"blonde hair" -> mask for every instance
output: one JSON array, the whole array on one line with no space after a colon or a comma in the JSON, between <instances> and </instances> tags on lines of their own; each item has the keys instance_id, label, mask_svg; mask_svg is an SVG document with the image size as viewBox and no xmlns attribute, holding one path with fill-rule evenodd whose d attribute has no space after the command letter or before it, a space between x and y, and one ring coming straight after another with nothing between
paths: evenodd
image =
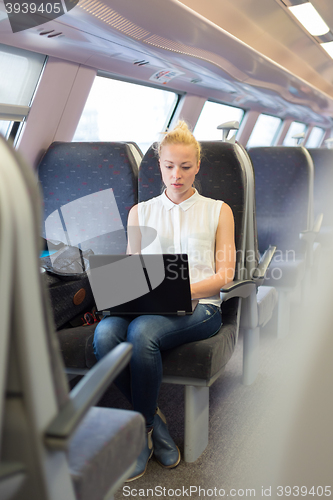
<instances>
[{"instance_id":1,"label":"blonde hair","mask_svg":"<svg viewBox=\"0 0 333 500\"><path fill-rule=\"evenodd\" d=\"M158 146L158 154L160 158L163 146L174 144L178 144L191 145L195 148L198 164L201 159L201 148L200 143L196 140L185 121L180 120L172 130L166 132L164 137Z\"/></svg>"}]
</instances>

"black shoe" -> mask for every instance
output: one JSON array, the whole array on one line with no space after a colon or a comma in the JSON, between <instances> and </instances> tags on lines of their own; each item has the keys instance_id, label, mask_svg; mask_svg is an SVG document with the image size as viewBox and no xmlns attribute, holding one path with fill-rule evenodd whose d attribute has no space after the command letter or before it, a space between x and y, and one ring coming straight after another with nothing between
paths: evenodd
<instances>
[{"instance_id":1,"label":"black shoe","mask_svg":"<svg viewBox=\"0 0 333 500\"><path fill-rule=\"evenodd\" d=\"M153 433L152 437L154 450L153 451L156 459L163 467L170 468L176 467L179 463L181 458L179 449L175 444L170 435L167 428L165 416L163 414L158 408L154 417L153 429Z\"/></svg>"}]
</instances>

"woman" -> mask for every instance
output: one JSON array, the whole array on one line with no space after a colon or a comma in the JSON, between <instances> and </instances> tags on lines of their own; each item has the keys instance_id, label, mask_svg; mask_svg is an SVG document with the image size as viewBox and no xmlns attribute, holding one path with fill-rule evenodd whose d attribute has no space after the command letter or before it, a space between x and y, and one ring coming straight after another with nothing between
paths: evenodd
<instances>
[{"instance_id":1,"label":"woman","mask_svg":"<svg viewBox=\"0 0 333 500\"><path fill-rule=\"evenodd\" d=\"M134 206L129 213L128 226L140 228L149 227L157 230L157 239L145 248L141 235L144 231L132 231L140 237L129 238L128 253L187 253L189 258L191 293L192 299L200 299L192 315L182 316L145 315L134 317L108 317L103 319L96 328L94 339L94 352L98 360L119 343L127 340L134 345L130 365L116 380L117 385L132 403L134 410L141 412L146 420L147 438L145 447L138 459L136 469L129 481L143 476L152 453L162 466L170 468L177 466L180 460L180 452L168 432L164 416L156 405L162 378L161 352L185 343L205 339L217 333L221 327L220 288L233 279L235 264L234 221L230 207L221 201L203 197L192 187L200 166L201 147L184 122L179 122L175 128L166 134L159 146L159 162L165 189L160 196Z\"/></svg>"}]
</instances>

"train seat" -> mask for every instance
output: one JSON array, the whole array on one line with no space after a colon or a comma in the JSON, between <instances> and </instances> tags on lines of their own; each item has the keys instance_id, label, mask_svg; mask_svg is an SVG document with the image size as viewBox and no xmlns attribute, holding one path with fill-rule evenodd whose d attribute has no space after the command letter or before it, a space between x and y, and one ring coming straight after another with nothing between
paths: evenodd
<instances>
[{"instance_id":1,"label":"train seat","mask_svg":"<svg viewBox=\"0 0 333 500\"><path fill-rule=\"evenodd\" d=\"M50 498L83 499L104 499L106 495L111 495L129 477L144 443L144 419L138 412L93 407L113 380L129 361L132 348L130 344L124 342L100 361L69 394L58 342L48 304L48 296L43 286L39 265L39 229L41 201L35 178L30 167L26 165L4 140L0 138L0 168L2 181L0 190L1 218L0 231L6 230L6 236L0 238L1 299L8 297L4 327L1 331L0 353L5 357L0 367L1 397L0 434L1 438L0 471L0 493L5 492L8 499L8 471L12 473L10 478L24 479L23 487L15 494L15 499L37 498L43 500Z\"/></svg>"},{"instance_id":2,"label":"train seat","mask_svg":"<svg viewBox=\"0 0 333 500\"><path fill-rule=\"evenodd\" d=\"M318 229L318 221L314 224L313 207L313 164L309 154L304 147L259 147L248 150L253 165L255 176L256 208L259 249L260 253L270 244L276 245L277 250L267 274L265 284L273 285L279 291L277 336L282 337L289 332L290 303L293 299L301 301L301 287L309 278L310 274L313 270L313 263L318 261L320 253L320 246L314 243L316 233Z\"/></svg>"},{"instance_id":3,"label":"train seat","mask_svg":"<svg viewBox=\"0 0 333 500\"><path fill-rule=\"evenodd\" d=\"M61 241L66 244L80 244L82 249L87 248L98 249L98 253L121 253L126 250L126 239L120 237L122 246L113 247L115 239L114 234L110 238L110 233L115 231L119 225L126 230L128 213L131 207L137 203L137 177L141 153L134 143L118 142L53 142L45 153L38 166L38 176L43 196L44 205L43 236L48 239ZM108 212L109 226L101 214L89 213L87 209L96 205L96 198L98 194L101 205L106 205L101 193L112 189L112 199L116 201L115 225L110 225L110 216ZM80 239L75 233L75 225L71 221L75 217L76 226L81 230ZM83 205L85 209L81 218L79 213ZM60 219L61 224L55 224Z\"/></svg>"},{"instance_id":4,"label":"train seat","mask_svg":"<svg viewBox=\"0 0 333 500\"><path fill-rule=\"evenodd\" d=\"M131 207L137 203L138 195L138 168L143 154L134 142L54 142L48 149L38 165L38 176L43 196L44 208L42 230L43 237L47 238L49 232L52 242L60 241L64 244L70 243L79 244L81 248L91 249L97 253L126 253L126 232L128 214ZM125 231L106 231L110 217L101 221L101 215L89 218L97 219L101 222L100 227L96 230L96 221L92 220L93 231L92 238L78 240L72 237L73 228L64 221L60 225L54 222L62 218L69 205L71 209L70 215L74 217L80 230L86 229L87 223L86 216L88 211L85 207L83 220L79 213L83 202L92 194L98 194L106 190L112 190L118 211L117 229L120 225ZM59 330L58 335L66 367L76 370L89 369L96 361L92 349L92 340L96 324L82 327L71 327L63 316L55 319ZM70 284L72 296L68 301L75 310L72 315L82 315L94 306L88 278ZM83 288L86 295L81 303L73 306L74 295ZM57 294L56 287L50 288L51 294ZM43 277L49 283L48 276ZM100 203L104 205L103 197Z\"/></svg>"},{"instance_id":5,"label":"train seat","mask_svg":"<svg viewBox=\"0 0 333 500\"><path fill-rule=\"evenodd\" d=\"M196 177L200 187L200 192L205 196L225 201L233 210L235 221L235 238L237 254L235 281L222 289L223 302L222 307L223 324L219 333L211 338L198 342L186 344L163 354L163 370L165 382L181 384L185 385L185 403L191 410L193 422L197 417L195 399L199 391L206 394L206 427L202 429L201 435L208 434L208 398L209 388L222 373L233 352L238 336L239 322L242 322L244 304L249 304L249 297L254 297L255 303L249 306L251 321L245 333L247 340L247 347L244 351L243 366L243 383L252 384L258 372L258 358L257 360L260 321L267 322L270 318L276 303L276 290L269 286L261 294L260 316L258 313L258 306L256 296L258 282L248 275L245 262L248 220L253 216L253 210L250 214L251 181L248 174L247 156L238 144L224 143L220 141L203 141L202 146L202 157L200 169ZM162 182L156 154L156 145L153 145L143 157L139 171L139 201L144 201L161 193ZM186 417L190 418L189 410L185 417L185 439L188 431L189 446L195 442L195 434L199 431L194 427L191 432L191 423L186 421ZM260 264L267 266L270 259L268 255L266 262ZM253 326L253 317L256 316L256 322Z\"/></svg>"},{"instance_id":6,"label":"train seat","mask_svg":"<svg viewBox=\"0 0 333 500\"><path fill-rule=\"evenodd\" d=\"M272 317L273 312L277 304L278 298L277 290L273 287L265 286L259 286L257 293L258 315L258 325L262 327L266 326Z\"/></svg>"},{"instance_id":7,"label":"train seat","mask_svg":"<svg viewBox=\"0 0 333 500\"><path fill-rule=\"evenodd\" d=\"M264 281L276 250L275 246L270 244L260 255L258 244L257 223L255 192L255 185L253 165L244 147L237 143L239 155L243 158L247 173L249 194L248 199L248 213L246 245L246 256L245 261L246 277L254 281L256 285L249 296L243 299L242 304L242 312L240 322L240 328L243 334L243 384L248 385L254 382L258 374L260 361L259 356L260 330L271 320L278 301L278 295L276 287L264 285ZM227 287L232 292L233 285L231 282ZM223 290L222 297L227 299L228 295Z\"/></svg>"},{"instance_id":8,"label":"train seat","mask_svg":"<svg viewBox=\"0 0 333 500\"><path fill-rule=\"evenodd\" d=\"M3 145L3 140L0 136L0 173L1 177L0 190L0 216L1 220L0 229L0 299L3 309L3 318L0 335L0 498L4 500L11 500L21 489L27 479L27 468L23 461L13 460L3 454L3 438L5 414L7 401L8 369L8 357L11 333L12 296L13 290L13 282L12 273L14 269L14 255L13 251L15 234L14 229L12 213L10 209L11 197L6 182L6 177L3 177L3 170L11 166L6 157L1 156Z\"/></svg>"},{"instance_id":9,"label":"train seat","mask_svg":"<svg viewBox=\"0 0 333 500\"><path fill-rule=\"evenodd\" d=\"M42 226L42 235L48 242L46 250L56 249L63 245L71 245L79 248L83 251L105 254L125 253L126 249L126 232L128 212L137 201L137 182L138 168L142 153L134 143L116 142L54 142L46 151L38 167L38 178L43 195L44 207ZM87 276L65 283L56 276L45 274L44 278L49 288L54 308L54 316L57 329L64 328L76 315L82 315L93 307L94 301ZM59 254L43 257L44 264L53 265L52 259ZM65 315L64 310L66 300L70 303Z\"/></svg>"},{"instance_id":10,"label":"train seat","mask_svg":"<svg viewBox=\"0 0 333 500\"><path fill-rule=\"evenodd\" d=\"M213 337L197 342L188 343L171 350L162 353L163 363L163 382L181 384L185 386L185 429L184 460L191 462L197 458L205 448L208 442L209 406L209 388L222 373L234 350L238 338L241 303L238 296L225 303L222 308L223 320L223 325L218 333ZM200 192L205 196L226 201L232 209L235 217L235 236L237 253L236 270L236 277L241 280L244 274L245 235L247 215L247 179L244 165L239 160L234 146L219 142L216 150L213 143L203 143L201 166L196 178L201 187ZM147 200L161 193L162 181L156 151L156 143L148 149L142 160L139 171L139 202ZM225 153L221 161L221 149Z\"/></svg>"},{"instance_id":11,"label":"train seat","mask_svg":"<svg viewBox=\"0 0 333 500\"><path fill-rule=\"evenodd\" d=\"M235 297L223 304L223 327L220 333L212 338L201 342L188 344L163 354L164 381L185 385L186 426L185 431L185 461L193 461L201 454L208 440L208 403L209 387L222 372L234 349L238 334L240 311L239 296L248 296L250 292L245 292L238 287ZM242 281L246 271L244 267L245 243L244 233L247 219L248 196L249 192L247 185L248 179L243 161L240 157L241 152L239 145L228 145L218 142L204 144L205 152L199 178L204 190L203 194L213 197L220 196L231 205L235 213L236 229L237 261L237 277ZM58 332L63 356L68 374L83 374L96 363L92 348L92 342L95 325L73 328L65 328ZM139 173L139 193L140 201L160 193L160 175L156 156L152 147L144 156ZM268 321L272 313L276 297L275 289L268 287L258 295L261 299L255 306L257 323L253 326L257 327ZM258 370L257 363L253 363L255 357L253 353L254 347L259 339L256 330L253 337L253 327L248 325L247 332L250 339L249 348L245 351L244 370L244 383L252 383ZM205 411L199 419L203 419L202 432L198 432L197 421L199 407L204 407ZM246 283L256 295L256 282L252 279ZM234 293L229 290L224 293L229 297ZM221 163L221 152L224 159ZM253 312L250 319L253 323ZM221 169L224 173L221 178ZM230 183L225 181L230 178ZM205 159L209 154L209 160ZM221 183L224 178L222 189Z\"/></svg>"},{"instance_id":12,"label":"train seat","mask_svg":"<svg viewBox=\"0 0 333 500\"><path fill-rule=\"evenodd\" d=\"M317 240L325 248L331 248L333 244L333 207L331 186L333 185L333 150L324 148L312 148L308 149L314 164L314 215L323 214L323 224L318 235Z\"/></svg>"},{"instance_id":13,"label":"train seat","mask_svg":"<svg viewBox=\"0 0 333 500\"><path fill-rule=\"evenodd\" d=\"M225 303L223 311L223 326L220 332L210 339L184 345L172 350L163 352L163 381L185 385L185 434L184 457L185 461L192 462L196 460L207 446L208 440L208 408L209 386L220 376L232 354L236 344L239 326L240 302L239 295ZM247 204L247 180L244 166L239 160L233 148L221 146L225 149L226 156L223 164L226 179L231 179L231 183L238 188L229 191L228 200L236 215L236 242L238 251L236 276L242 279L244 273L245 227ZM82 336L79 341L78 336L70 329L60 330L60 335L63 354L68 372L73 373L83 373L96 362L93 356L90 333L96 328L92 325L87 327L81 327ZM139 201L144 200L160 193L160 176L158 164L153 148L150 148L143 158L139 172ZM203 160L200 180L209 190L208 194L211 195L211 186L215 185L214 169L210 161ZM79 343L81 347L80 351L73 346ZM69 350L68 343L72 346Z\"/></svg>"}]
</instances>

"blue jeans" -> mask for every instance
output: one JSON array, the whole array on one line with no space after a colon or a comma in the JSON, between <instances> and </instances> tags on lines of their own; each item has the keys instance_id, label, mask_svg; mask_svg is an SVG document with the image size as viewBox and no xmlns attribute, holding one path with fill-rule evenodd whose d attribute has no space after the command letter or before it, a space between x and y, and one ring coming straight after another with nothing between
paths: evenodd
<instances>
[{"instance_id":1,"label":"blue jeans","mask_svg":"<svg viewBox=\"0 0 333 500\"><path fill-rule=\"evenodd\" d=\"M209 338L218 332L222 324L220 308L211 304L199 304L192 315L180 316L144 315L139 316L105 317L98 325L95 331L93 344L95 356L99 360L117 345L122 342L127 341L133 345L133 352L130 363L115 380L116 384L132 404L134 410L143 414L146 420L147 427L152 427L157 401L163 373L161 351L170 349L186 343Z\"/></svg>"}]
</instances>

